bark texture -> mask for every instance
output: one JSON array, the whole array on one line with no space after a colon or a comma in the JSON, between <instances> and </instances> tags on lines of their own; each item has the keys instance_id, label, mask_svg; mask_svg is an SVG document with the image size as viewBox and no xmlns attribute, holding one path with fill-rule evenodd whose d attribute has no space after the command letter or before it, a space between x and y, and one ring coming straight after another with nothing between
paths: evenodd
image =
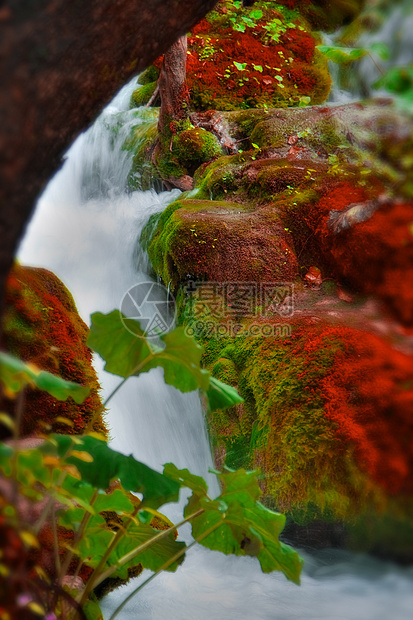
<instances>
[{"instance_id":1,"label":"bark texture","mask_svg":"<svg viewBox=\"0 0 413 620\"><path fill-rule=\"evenodd\" d=\"M36 200L47 182L61 165L62 156L75 137L88 126L126 80L147 66L207 13L216 4L216 0L70 0L3 0L0 4L0 296L2 301L5 279L10 268L17 245L24 231Z\"/></svg>"},{"instance_id":2,"label":"bark texture","mask_svg":"<svg viewBox=\"0 0 413 620\"><path fill-rule=\"evenodd\" d=\"M159 133L162 135L168 133L168 126L171 121L180 121L185 119L188 115L187 107L188 95L186 84L186 71L187 39L186 35L179 38L169 49L165 54L159 79L159 91L161 99L161 106L158 127Z\"/></svg>"}]
</instances>

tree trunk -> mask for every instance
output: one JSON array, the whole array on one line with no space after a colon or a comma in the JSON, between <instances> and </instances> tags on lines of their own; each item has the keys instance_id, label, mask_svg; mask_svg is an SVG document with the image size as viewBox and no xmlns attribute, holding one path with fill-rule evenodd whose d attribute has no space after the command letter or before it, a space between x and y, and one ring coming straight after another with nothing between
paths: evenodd
<instances>
[{"instance_id":1,"label":"tree trunk","mask_svg":"<svg viewBox=\"0 0 413 620\"><path fill-rule=\"evenodd\" d=\"M3 0L0 4L0 284L0 314L5 281L15 252L36 200L48 181L62 164L62 156L76 136L87 127L128 78L142 70L172 45L176 38L184 34L216 4L216 0L91 0Z\"/></svg>"},{"instance_id":2,"label":"tree trunk","mask_svg":"<svg viewBox=\"0 0 413 620\"><path fill-rule=\"evenodd\" d=\"M158 129L161 136L167 136L171 134L170 123L174 121L181 121L188 117L188 112L187 108L188 100L188 95L186 83L187 38L185 34L177 40L169 49L165 54L158 83L161 100L161 106L158 125Z\"/></svg>"}]
</instances>

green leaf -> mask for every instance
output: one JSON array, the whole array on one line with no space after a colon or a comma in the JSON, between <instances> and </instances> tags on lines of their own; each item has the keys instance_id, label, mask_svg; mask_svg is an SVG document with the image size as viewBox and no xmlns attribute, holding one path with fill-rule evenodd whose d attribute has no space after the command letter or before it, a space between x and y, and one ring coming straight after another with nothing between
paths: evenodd
<instances>
[{"instance_id":1,"label":"green leaf","mask_svg":"<svg viewBox=\"0 0 413 620\"><path fill-rule=\"evenodd\" d=\"M103 615L98 603L89 599L86 602L82 608L87 620L102 620Z\"/></svg>"},{"instance_id":2,"label":"green leaf","mask_svg":"<svg viewBox=\"0 0 413 620\"><path fill-rule=\"evenodd\" d=\"M253 66L254 70L258 71L262 73L263 71L263 67L261 65L257 65L253 64Z\"/></svg>"},{"instance_id":3,"label":"green leaf","mask_svg":"<svg viewBox=\"0 0 413 620\"><path fill-rule=\"evenodd\" d=\"M246 69L247 63L238 63L237 61L233 61L234 66L240 71L244 71Z\"/></svg>"},{"instance_id":4,"label":"green leaf","mask_svg":"<svg viewBox=\"0 0 413 620\"><path fill-rule=\"evenodd\" d=\"M170 532L167 536L154 542L146 549L138 554L122 566L114 575L114 577L127 577L127 567L136 566L139 562L143 567L153 571L160 569L167 561L186 548L186 544L180 541L176 541L174 532ZM109 558L108 565L114 564L120 560L134 549L143 544L149 541L161 532L153 528L148 525L132 523L127 530L127 536L123 537ZM182 556L173 562L166 570L173 571L184 561L184 553Z\"/></svg>"},{"instance_id":5,"label":"green leaf","mask_svg":"<svg viewBox=\"0 0 413 620\"><path fill-rule=\"evenodd\" d=\"M266 508L256 500L261 495L256 472L247 472L242 469L236 472L230 471L219 474L219 479L223 488L221 495L214 501L209 501L198 492L194 492L185 508L185 517L193 514L202 508L205 512L191 520L193 536L205 547L228 554L257 556L263 572L282 571L287 578L298 584L302 566L302 562L297 553L279 541L278 538L285 524L285 517Z\"/></svg>"},{"instance_id":6,"label":"green leaf","mask_svg":"<svg viewBox=\"0 0 413 620\"><path fill-rule=\"evenodd\" d=\"M187 469L179 470L173 463L169 463L164 466L164 475L173 480L179 483L180 486L188 487L200 496L207 494L208 487L206 481L201 477L193 474Z\"/></svg>"},{"instance_id":7,"label":"green leaf","mask_svg":"<svg viewBox=\"0 0 413 620\"><path fill-rule=\"evenodd\" d=\"M60 401L65 401L70 395L76 403L81 404L89 394L90 388L69 381L45 371L41 371L32 365L28 365L17 358L5 353L0 352L0 379L9 391L13 393L17 393L27 385L35 386L42 390L47 392Z\"/></svg>"},{"instance_id":8,"label":"green leaf","mask_svg":"<svg viewBox=\"0 0 413 620\"><path fill-rule=\"evenodd\" d=\"M263 11L259 9L253 9L249 14L250 18L254 20L260 20L263 16Z\"/></svg>"},{"instance_id":9,"label":"green leaf","mask_svg":"<svg viewBox=\"0 0 413 620\"><path fill-rule=\"evenodd\" d=\"M126 491L138 492L143 494L142 506L147 505L153 508L158 508L161 504L178 500L179 494L179 485L162 474L137 461L131 456L126 456L109 448L106 443L91 436L77 437L76 449L88 452L93 458L93 462L86 462L73 456L68 456L65 460L69 463L75 465L82 477L82 480L97 488L105 490L113 479L119 479ZM53 440L56 444L58 455L62 458L72 449L72 436L66 435L52 435ZM41 448L45 453L50 452L52 448L51 444L45 444Z\"/></svg>"},{"instance_id":10,"label":"green leaf","mask_svg":"<svg viewBox=\"0 0 413 620\"><path fill-rule=\"evenodd\" d=\"M315 47L324 55L330 60L336 63L341 64L352 62L359 59L363 57L369 53L367 49L359 48L335 47L320 45Z\"/></svg>"},{"instance_id":11,"label":"green leaf","mask_svg":"<svg viewBox=\"0 0 413 620\"><path fill-rule=\"evenodd\" d=\"M380 42L377 42L370 45L369 50L375 54L380 58L383 60L389 60L390 58L390 53L388 45L384 43Z\"/></svg>"},{"instance_id":12,"label":"green leaf","mask_svg":"<svg viewBox=\"0 0 413 620\"><path fill-rule=\"evenodd\" d=\"M206 393L208 400L208 410L211 412L220 409L224 409L243 403L244 399L240 396L235 388L220 381L211 375L210 380L209 387Z\"/></svg>"},{"instance_id":13,"label":"green leaf","mask_svg":"<svg viewBox=\"0 0 413 620\"><path fill-rule=\"evenodd\" d=\"M91 318L92 323L88 340L88 345L95 351L99 353L106 363L105 368L108 372L125 378L132 375L138 375L160 365L164 370L165 382L185 392L194 390L198 388L207 389L209 382L209 372L200 368L202 349L194 340L186 334L183 327L179 327L167 334L163 335L161 339L166 346L163 350L153 345L149 346L137 321L133 321L136 336L123 326L120 311L113 311L109 314L94 313Z\"/></svg>"}]
</instances>

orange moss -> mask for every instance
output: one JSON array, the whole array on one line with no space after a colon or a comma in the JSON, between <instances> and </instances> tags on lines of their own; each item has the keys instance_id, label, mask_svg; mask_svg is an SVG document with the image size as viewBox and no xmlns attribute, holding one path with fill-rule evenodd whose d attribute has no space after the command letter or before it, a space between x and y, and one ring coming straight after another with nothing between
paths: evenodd
<instances>
[{"instance_id":1,"label":"orange moss","mask_svg":"<svg viewBox=\"0 0 413 620\"><path fill-rule=\"evenodd\" d=\"M304 29L297 15L287 18L274 9L263 7L264 15L261 22L245 27L244 32L234 30L223 8L219 4L212 18L212 14L200 22L192 31L188 39L187 80L191 95L191 104L195 109L206 110L210 108L225 110L254 107L271 107L296 105L299 101L300 96L310 96L313 103L321 103L327 96L330 84L325 64L314 65L316 42L312 34ZM268 34L263 25L277 19L280 25L280 33L278 41L268 39ZM295 26L287 27L287 22L292 20ZM216 15L220 16L217 26ZM245 67L240 69L235 63Z\"/></svg>"},{"instance_id":2,"label":"orange moss","mask_svg":"<svg viewBox=\"0 0 413 620\"><path fill-rule=\"evenodd\" d=\"M305 316L290 317L291 337L253 337L230 339L201 338L207 367L215 370L219 361L220 379L238 386L246 402L234 412L215 412L209 421L210 429L217 451L228 454L228 464L233 464L235 443L242 454L236 456L245 467L261 467L264 471L264 491L273 496L279 509L288 510L303 509L310 501L321 509L330 508L338 517L349 517L373 506L382 508L385 496L412 497L413 446L411 442L413 431L413 386L412 357L398 351L373 334ZM228 366L232 374L225 373Z\"/></svg>"},{"instance_id":3,"label":"orange moss","mask_svg":"<svg viewBox=\"0 0 413 620\"><path fill-rule=\"evenodd\" d=\"M355 224L346 230L334 234L328 225L330 210L344 210L351 204L361 204L373 198L376 194L347 183L342 183L326 192L320 201L310 207L304 219L320 241L320 246L334 275L343 278L358 291L376 296L383 300L394 315L405 325L409 327L413 326L413 202L388 200L366 221Z\"/></svg>"},{"instance_id":4,"label":"orange moss","mask_svg":"<svg viewBox=\"0 0 413 620\"><path fill-rule=\"evenodd\" d=\"M71 295L57 277L47 270L24 267L16 265L9 276L6 293L6 307L3 323L5 343L9 351L24 360L32 362L42 369L61 376L65 379L89 386L91 390L89 397L81 405L77 405L71 398L64 402L58 401L44 392L37 390L31 390L26 393L24 418L22 422L21 435L26 436L48 431L81 434L94 413L101 408L98 380L92 365L92 354L86 343L88 329L79 316ZM106 428L101 417L94 425L94 430L106 433ZM55 421L58 415L69 419L73 422L73 428ZM9 410L13 411L14 403L9 402Z\"/></svg>"}]
</instances>

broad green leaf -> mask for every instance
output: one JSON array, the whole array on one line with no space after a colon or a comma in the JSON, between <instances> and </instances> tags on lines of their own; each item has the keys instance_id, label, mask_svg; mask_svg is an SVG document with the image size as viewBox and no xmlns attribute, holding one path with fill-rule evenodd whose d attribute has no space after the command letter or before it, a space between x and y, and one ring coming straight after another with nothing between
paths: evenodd
<instances>
[{"instance_id":1,"label":"broad green leaf","mask_svg":"<svg viewBox=\"0 0 413 620\"><path fill-rule=\"evenodd\" d=\"M41 371L32 365L28 365L17 358L0 351L0 379L9 391L13 393L19 392L24 386L29 385L34 386L49 393L57 399L63 401L71 396L76 403L81 404L89 394L90 390L89 388L63 379L45 371Z\"/></svg>"},{"instance_id":2,"label":"broad green leaf","mask_svg":"<svg viewBox=\"0 0 413 620\"><path fill-rule=\"evenodd\" d=\"M179 470L173 463L169 463L164 466L164 475L180 484L180 486L188 487L195 492L200 496L207 494L208 489L206 481L201 477L193 474L187 469Z\"/></svg>"},{"instance_id":3,"label":"broad green leaf","mask_svg":"<svg viewBox=\"0 0 413 620\"><path fill-rule=\"evenodd\" d=\"M244 399L240 396L235 388L220 381L214 377L210 377L209 382L209 387L207 391L208 403L208 411L215 411L218 409L226 409L244 402Z\"/></svg>"},{"instance_id":4,"label":"broad green leaf","mask_svg":"<svg viewBox=\"0 0 413 620\"><path fill-rule=\"evenodd\" d=\"M86 462L69 455L65 460L69 463L75 465L81 475L83 481L88 483L97 488L104 490L108 488L111 480L116 479L120 480L124 489L128 491L143 493L143 504L156 509L163 503L177 501L179 494L179 484L136 460L131 456L126 456L109 448L105 442L87 435L77 438L81 446L77 442L76 449L88 452L93 458L93 462ZM72 436L64 435L51 435L57 446L58 455L63 458L72 447ZM41 447L46 453L53 449L50 443Z\"/></svg>"},{"instance_id":5,"label":"broad green leaf","mask_svg":"<svg viewBox=\"0 0 413 620\"><path fill-rule=\"evenodd\" d=\"M170 532L167 536L154 542L146 550L142 551L125 564L113 576L126 578L128 567L136 566L139 562L145 568L154 571L158 570L169 560L177 554L184 551L187 548L184 542L176 541L174 532ZM161 532L145 524L138 524L134 523L130 524L127 530L127 536L123 537L118 545L109 558L108 565L115 564L134 549L149 541ZM169 571L175 571L178 566L183 562L184 554L174 562L166 569Z\"/></svg>"},{"instance_id":6,"label":"broad green leaf","mask_svg":"<svg viewBox=\"0 0 413 620\"><path fill-rule=\"evenodd\" d=\"M136 334L140 333L139 337L131 333L122 324L120 311L114 311L107 315L96 313L91 316L92 324L87 344L95 351L99 353L106 363L105 367L107 371L125 378L132 375L137 375L159 366L163 368L166 383L170 384L184 392L191 391L198 388L207 389L209 382L209 372L200 368L202 349L194 340L186 334L183 327L179 327L167 334L163 335L161 339L166 346L163 350L153 345L149 346L143 336L143 332L136 321Z\"/></svg>"},{"instance_id":7,"label":"broad green leaf","mask_svg":"<svg viewBox=\"0 0 413 620\"><path fill-rule=\"evenodd\" d=\"M121 313L115 309L110 314L94 313L91 317L91 326L87 342L88 346L98 353L106 361L105 369L110 373L124 377L139 373L139 369L144 366L145 362L154 355L155 347L151 349L144 338L144 333L141 329L138 322L134 322L136 331L136 336L126 329L121 319Z\"/></svg>"},{"instance_id":8,"label":"broad green leaf","mask_svg":"<svg viewBox=\"0 0 413 620\"><path fill-rule=\"evenodd\" d=\"M369 53L367 49L359 48L335 47L319 45L315 47L324 55L330 60L336 63L340 64L352 62L356 60L360 59Z\"/></svg>"},{"instance_id":9,"label":"broad green leaf","mask_svg":"<svg viewBox=\"0 0 413 620\"><path fill-rule=\"evenodd\" d=\"M256 500L261 494L255 472L247 472L242 469L236 472L228 471L218 475L223 491L217 500L209 502L194 492L185 508L186 517L203 507L204 513L191 520L193 536L205 547L228 554L257 556L264 573L279 569L291 580L298 584L302 563L296 552L280 542L278 538L285 524L285 517L266 508Z\"/></svg>"},{"instance_id":10,"label":"broad green leaf","mask_svg":"<svg viewBox=\"0 0 413 620\"><path fill-rule=\"evenodd\" d=\"M263 16L263 11L259 9L253 9L249 14L252 19L256 20L260 20Z\"/></svg>"},{"instance_id":11,"label":"broad green leaf","mask_svg":"<svg viewBox=\"0 0 413 620\"><path fill-rule=\"evenodd\" d=\"M254 70L258 71L262 73L263 71L263 67L260 65L253 64L253 66Z\"/></svg>"},{"instance_id":12,"label":"broad green leaf","mask_svg":"<svg viewBox=\"0 0 413 620\"><path fill-rule=\"evenodd\" d=\"M200 364L203 351L201 347L196 343L194 339L187 335L184 327L179 327L161 337L162 341L166 344L166 348L156 356L154 365L161 365L164 369L164 375L166 383L170 384L184 392L191 391L198 388L207 389L210 381L210 373L200 367Z\"/></svg>"}]
</instances>

